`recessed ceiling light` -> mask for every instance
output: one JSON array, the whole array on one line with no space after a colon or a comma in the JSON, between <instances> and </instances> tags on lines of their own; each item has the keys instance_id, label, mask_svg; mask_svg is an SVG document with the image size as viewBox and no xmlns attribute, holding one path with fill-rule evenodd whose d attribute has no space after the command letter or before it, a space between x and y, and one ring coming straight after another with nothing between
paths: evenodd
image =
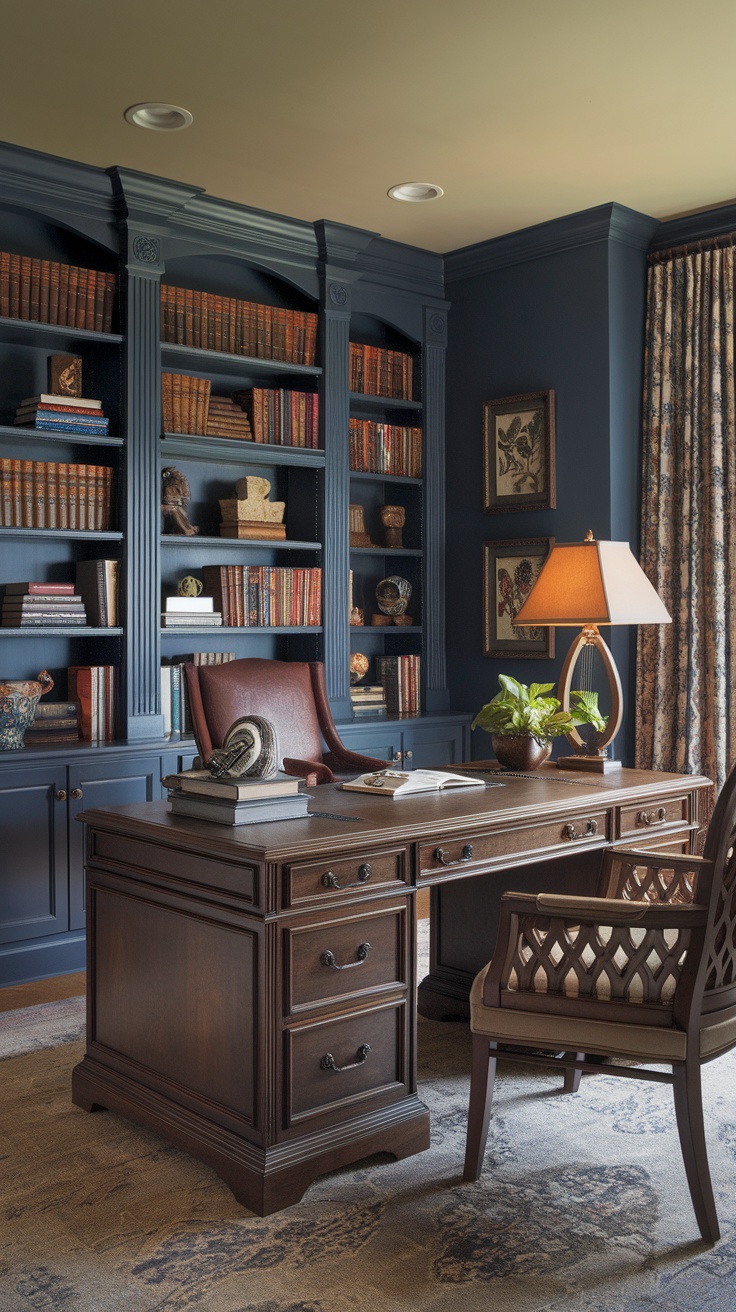
<instances>
[{"instance_id":1,"label":"recessed ceiling light","mask_svg":"<svg viewBox=\"0 0 736 1312\"><path fill-rule=\"evenodd\" d=\"M186 109L169 104L156 102L147 102L130 106L124 113L125 119L130 123L139 127L159 131L175 131L188 127L193 121L193 115Z\"/></svg>"},{"instance_id":2,"label":"recessed ceiling light","mask_svg":"<svg viewBox=\"0 0 736 1312\"><path fill-rule=\"evenodd\" d=\"M435 184L423 182L408 182L391 187L387 194L393 199L401 201L412 202L430 201L441 197L444 193L444 189Z\"/></svg>"}]
</instances>

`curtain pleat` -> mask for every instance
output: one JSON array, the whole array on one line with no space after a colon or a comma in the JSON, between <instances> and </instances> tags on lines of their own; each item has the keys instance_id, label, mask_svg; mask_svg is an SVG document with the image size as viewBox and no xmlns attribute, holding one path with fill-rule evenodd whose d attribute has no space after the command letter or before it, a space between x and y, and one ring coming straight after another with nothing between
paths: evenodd
<instances>
[{"instance_id":1,"label":"curtain pleat","mask_svg":"<svg viewBox=\"0 0 736 1312\"><path fill-rule=\"evenodd\" d=\"M638 685L636 764L642 768L709 774L720 789L736 756L736 643L731 639L736 610L732 596L736 578L736 412L733 365L734 247L695 251L649 266L644 393L642 517L642 566L672 614L672 625L639 627L637 655Z\"/></svg>"}]
</instances>

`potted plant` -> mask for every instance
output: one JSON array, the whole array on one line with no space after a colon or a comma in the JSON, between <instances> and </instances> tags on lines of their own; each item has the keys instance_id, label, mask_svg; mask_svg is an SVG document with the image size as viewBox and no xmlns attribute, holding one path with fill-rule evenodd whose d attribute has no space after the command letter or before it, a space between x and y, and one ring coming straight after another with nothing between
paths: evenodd
<instances>
[{"instance_id":1,"label":"potted plant","mask_svg":"<svg viewBox=\"0 0 736 1312\"><path fill-rule=\"evenodd\" d=\"M553 737L566 735L576 726L587 723L600 732L605 728L606 718L599 712L597 692L571 691L571 711L563 711L559 700L553 695L554 683L524 685L509 675L499 675L501 690L476 716L471 727L484 729L491 734L493 747L499 763L505 767L526 771L538 768L550 755Z\"/></svg>"}]
</instances>

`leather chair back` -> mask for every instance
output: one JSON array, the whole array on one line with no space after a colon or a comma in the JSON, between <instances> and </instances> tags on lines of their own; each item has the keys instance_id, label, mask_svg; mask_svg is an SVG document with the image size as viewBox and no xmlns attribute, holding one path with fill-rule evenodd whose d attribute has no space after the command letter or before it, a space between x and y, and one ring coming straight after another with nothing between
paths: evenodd
<instances>
[{"instance_id":1,"label":"leather chair back","mask_svg":"<svg viewBox=\"0 0 736 1312\"><path fill-rule=\"evenodd\" d=\"M319 762L322 758L323 748L313 691L309 663L285 662L256 658L246 658L219 665L197 667L198 681L206 723L213 749L221 747L228 729L240 717L256 714L270 721L276 730L279 759L286 757Z\"/></svg>"}]
</instances>

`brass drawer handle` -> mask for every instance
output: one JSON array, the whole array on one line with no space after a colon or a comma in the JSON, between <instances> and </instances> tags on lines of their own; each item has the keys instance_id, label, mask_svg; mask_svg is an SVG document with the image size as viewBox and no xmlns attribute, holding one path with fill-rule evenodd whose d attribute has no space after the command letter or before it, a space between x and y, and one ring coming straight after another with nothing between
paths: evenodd
<instances>
[{"instance_id":1,"label":"brass drawer handle","mask_svg":"<svg viewBox=\"0 0 736 1312\"><path fill-rule=\"evenodd\" d=\"M370 863L362 863L358 868L358 876L357 880L350 884L341 885L332 871L328 871L323 874L321 880L322 885L327 888L338 889L342 889L359 885L364 883L370 879L372 872L372 868Z\"/></svg>"},{"instance_id":2,"label":"brass drawer handle","mask_svg":"<svg viewBox=\"0 0 736 1312\"><path fill-rule=\"evenodd\" d=\"M326 1071L330 1070L336 1073L342 1073L356 1068L365 1063L371 1050L370 1045L366 1043L359 1046L356 1053L357 1061L341 1067L336 1064L334 1056L329 1052L322 1057L320 1061L320 1068Z\"/></svg>"},{"instance_id":3,"label":"brass drawer handle","mask_svg":"<svg viewBox=\"0 0 736 1312\"><path fill-rule=\"evenodd\" d=\"M637 824L642 824L648 826L666 821L667 817L666 807L660 806L655 812L647 811L642 811L637 814Z\"/></svg>"},{"instance_id":4,"label":"brass drawer handle","mask_svg":"<svg viewBox=\"0 0 736 1312\"><path fill-rule=\"evenodd\" d=\"M320 961L323 966L340 971L353 968L362 964L366 959L371 947L370 943L364 942L358 945L356 952L356 961L338 964L332 951L327 950L321 954Z\"/></svg>"},{"instance_id":5,"label":"brass drawer handle","mask_svg":"<svg viewBox=\"0 0 736 1312\"><path fill-rule=\"evenodd\" d=\"M570 841L576 841L589 836L595 836L598 832L598 822L594 819L588 819L585 823L585 831L578 832L573 823L568 823L564 826L563 833L563 837Z\"/></svg>"},{"instance_id":6,"label":"brass drawer handle","mask_svg":"<svg viewBox=\"0 0 736 1312\"><path fill-rule=\"evenodd\" d=\"M463 845L461 857L453 860L447 858L446 850L440 847L434 850L434 859L444 866L450 866L471 861L473 854L473 845L470 843Z\"/></svg>"}]
</instances>

